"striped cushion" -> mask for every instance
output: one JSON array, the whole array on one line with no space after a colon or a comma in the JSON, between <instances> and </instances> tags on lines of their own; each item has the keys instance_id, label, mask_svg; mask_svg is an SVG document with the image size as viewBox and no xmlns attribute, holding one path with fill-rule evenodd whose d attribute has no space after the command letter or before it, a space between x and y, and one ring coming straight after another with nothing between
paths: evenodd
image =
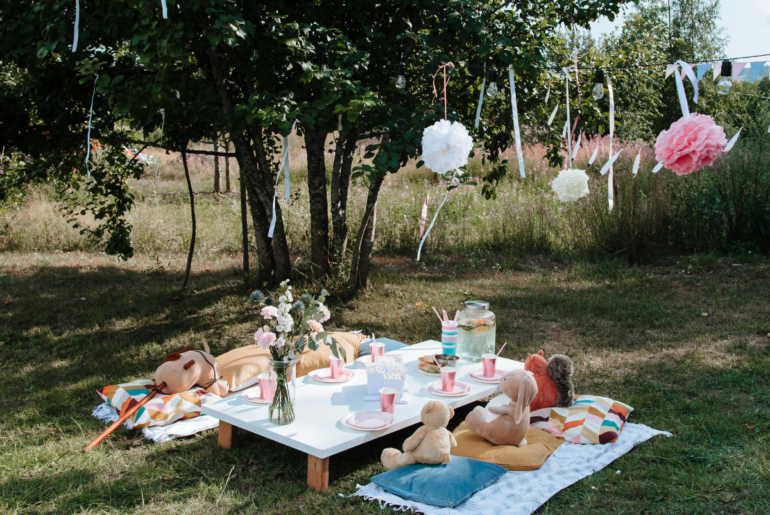
<instances>
[{"instance_id":1,"label":"striped cushion","mask_svg":"<svg viewBox=\"0 0 770 515\"><path fill-rule=\"evenodd\" d=\"M158 395L152 399L129 418L126 423L129 428L138 429L154 426L164 426L182 419L194 418L201 414L201 405L220 400L219 397L201 388L197 388L183 393L167 395ZM98 395L115 409L119 415L125 410L129 409L150 393L149 389L154 384L152 380L140 380L130 383L107 386L96 390Z\"/></svg>"},{"instance_id":2,"label":"striped cushion","mask_svg":"<svg viewBox=\"0 0 770 515\"><path fill-rule=\"evenodd\" d=\"M531 413L530 418L530 425L547 431L557 437L562 437L568 442L580 444L601 444L613 442L617 439L623 427L633 408L620 402L604 397L588 395L581 395L576 397L573 405L568 408L544 408Z\"/></svg>"}]
</instances>

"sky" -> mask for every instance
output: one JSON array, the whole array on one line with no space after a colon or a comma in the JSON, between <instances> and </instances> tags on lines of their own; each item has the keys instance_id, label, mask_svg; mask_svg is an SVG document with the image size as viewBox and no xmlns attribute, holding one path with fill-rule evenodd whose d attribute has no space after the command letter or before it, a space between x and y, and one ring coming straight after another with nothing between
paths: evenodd
<instances>
[{"instance_id":1,"label":"sky","mask_svg":"<svg viewBox=\"0 0 770 515\"><path fill-rule=\"evenodd\" d=\"M770 54L770 0L722 0L720 25L725 28L725 33L729 38L725 57L741 57L762 54ZM591 29L595 37L604 33L612 31L622 23L622 14L611 23L606 17L592 24ZM770 56L761 58L741 60L746 62L753 61L770 61Z\"/></svg>"}]
</instances>

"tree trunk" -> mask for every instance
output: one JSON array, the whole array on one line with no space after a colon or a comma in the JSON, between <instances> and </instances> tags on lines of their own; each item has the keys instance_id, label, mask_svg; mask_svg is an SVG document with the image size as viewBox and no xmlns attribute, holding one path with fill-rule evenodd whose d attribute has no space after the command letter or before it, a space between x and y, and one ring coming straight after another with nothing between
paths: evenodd
<instances>
[{"instance_id":1,"label":"tree trunk","mask_svg":"<svg viewBox=\"0 0 770 515\"><path fill-rule=\"evenodd\" d=\"M311 261L312 274L314 278L318 279L326 275L330 270L329 241L329 224L325 156L325 142L328 131L322 127L316 126L307 128L305 132L305 139L307 152L308 170L308 187L310 210L310 225Z\"/></svg>"},{"instance_id":2,"label":"tree trunk","mask_svg":"<svg viewBox=\"0 0 770 515\"><path fill-rule=\"evenodd\" d=\"M373 244L375 221L376 217L375 213L377 200L381 186L384 180L384 175L380 177L372 179L369 186L366 207L359 230L351 261L351 270L347 288L348 294L353 295L360 289L365 289L368 285L368 276L370 268L370 261Z\"/></svg>"},{"instance_id":3,"label":"tree trunk","mask_svg":"<svg viewBox=\"0 0 770 515\"><path fill-rule=\"evenodd\" d=\"M192 228L191 239L186 266L183 282L182 289L186 289L191 269L191 265L195 247L195 242L197 234L195 207L195 199L190 177L186 154L184 150L188 146L186 141L182 153L182 158L188 190L190 201Z\"/></svg>"},{"instance_id":4,"label":"tree trunk","mask_svg":"<svg viewBox=\"0 0 770 515\"><path fill-rule=\"evenodd\" d=\"M221 193L221 189L220 164L218 156L214 156L214 191L217 195ZM213 146L214 152L218 151L219 146L218 144L218 140L214 140Z\"/></svg>"},{"instance_id":5,"label":"tree trunk","mask_svg":"<svg viewBox=\"0 0 770 515\"><path fill-rule=\"evenodd\" d=\"M230 172L229 161L229 157L224 157L225 169L225 190L228 194L232 191L231 186ZM229 153L229 140L225 140L224 145L225 153Z\"/></svg>"},{"instance_id":6,"label":"tree trunk","mask_svg":"<svg viewBox=\"0 0 770 515\"><path fill-rule=\"evenodd\" d=\"M247 203L245 177L241 169L239 174L240 184L240 196L241 218L242 239L243 251L243 271L245 275L249 272L249 254L248 231L247 208ZM226 149L230 145L226 144Z\"/></svg>"},{"instance_id":7,"label":"tree trunk","mask_svg":"<svg viewBox=\"0 0 770 515\"><path fill-rule=\"evenodd\" d=\"M333 233L331 258L336 267L343 262L346 251L349 230L347 224L346 211L352 165L357 141L357 133L352 130L342 130L337 141L331 184L331 209Z\"/></svg>"}]
</instances>

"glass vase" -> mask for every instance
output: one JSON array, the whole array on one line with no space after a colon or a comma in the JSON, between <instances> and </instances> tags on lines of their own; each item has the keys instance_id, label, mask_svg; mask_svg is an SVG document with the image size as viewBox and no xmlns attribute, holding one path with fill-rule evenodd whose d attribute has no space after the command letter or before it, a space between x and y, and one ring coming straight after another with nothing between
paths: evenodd
<instances>
[{"instance_id":1,"label":"glass vase","mask_svg":"<svg viewBox=\"0 0 770 515\"><path fill-rule=\"evenodd\" d=\"M286 361L270 361L271 371L275 374L276 380L275 394L269 408L269 421L274 424L279 425L286 425L292 423L295 419L294 405L296 393L295 381L296 373L296 360Z\"/></svg>"}]
</instances>

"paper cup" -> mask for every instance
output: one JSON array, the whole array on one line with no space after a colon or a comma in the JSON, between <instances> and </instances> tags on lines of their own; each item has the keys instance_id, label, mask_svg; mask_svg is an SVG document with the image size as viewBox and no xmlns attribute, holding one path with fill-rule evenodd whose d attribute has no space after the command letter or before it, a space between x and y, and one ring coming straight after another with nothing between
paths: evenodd
<instances>
[{"instance_id":1,"label":"paper cup","mask_svg":"<svg viewBox=\"0 0 770 515\"><path fill-rule=\"evenodd\" d=\"M396 388L383 388L379 390L381 411L389 413L394 415L394 411L396 399Z\"/></svg>"},{"instance_id":2,"label":"paper cup","mask_svg":"<svg viewBox=\"0 0 770 515\"><path fill-rule=\"evenodd\" d=\"M330 374L332 379L338 379L342 378L343 372L344 360L340 358L334 356L330 356Z\"/></svg>"},{"instance_id":3,"label":"paper cup","mask_svg":"<svg viewBox=\"0 0 770 515\"><path fill-rule=\"evenodd\" d=\"M458 327L456 322L452 321L448 323L442 323L442 335L441 339L442 345L442 354L456 355L456 351L458 334Z\"/></svg>"},{"instance_id":4,"label":"paper cup","mask_svg":"<svg viewBox=\"0 0 770 515\"><path fill-rule=\"evenodd\" d=\"M383 343L373 342L370 345L370 350L372 362L376 362L376 358L384 354L384 349L385 345Z\"/></svg>"},{"instance_id":5,"label":"paper cup","mask_svg":"<svg viewBox=\"0 0 770 515\"><path fill-rule=\"evenodd\" d=\"M495 376L496 366L496 360L497 356L491 353L487 353L482 355L482 359L483 377L491 378Z\"/></svg>"},{"instance_id":6,"label":"paper cup","mask_svg":"<svg viewBox=\"0 0 770 515\"><path fill-rule=\"evenodd\" d=\"M264 401L272 401L276 388L277 379L275 374L269 371L261 373L258 377L259 381L260 393L260 399Z\"/></svg>"},{"instance_id":7,"label":"paper cup","mask_svg":"<svg viewBox=\"0 0 770 515\"><path fill-rule=\"evenodd\" d=\"M445 392L450 392L454 391L455 386L456 372L456 367L441 367L441 376L442 390Z\"/></svg>"}]
</instances>

